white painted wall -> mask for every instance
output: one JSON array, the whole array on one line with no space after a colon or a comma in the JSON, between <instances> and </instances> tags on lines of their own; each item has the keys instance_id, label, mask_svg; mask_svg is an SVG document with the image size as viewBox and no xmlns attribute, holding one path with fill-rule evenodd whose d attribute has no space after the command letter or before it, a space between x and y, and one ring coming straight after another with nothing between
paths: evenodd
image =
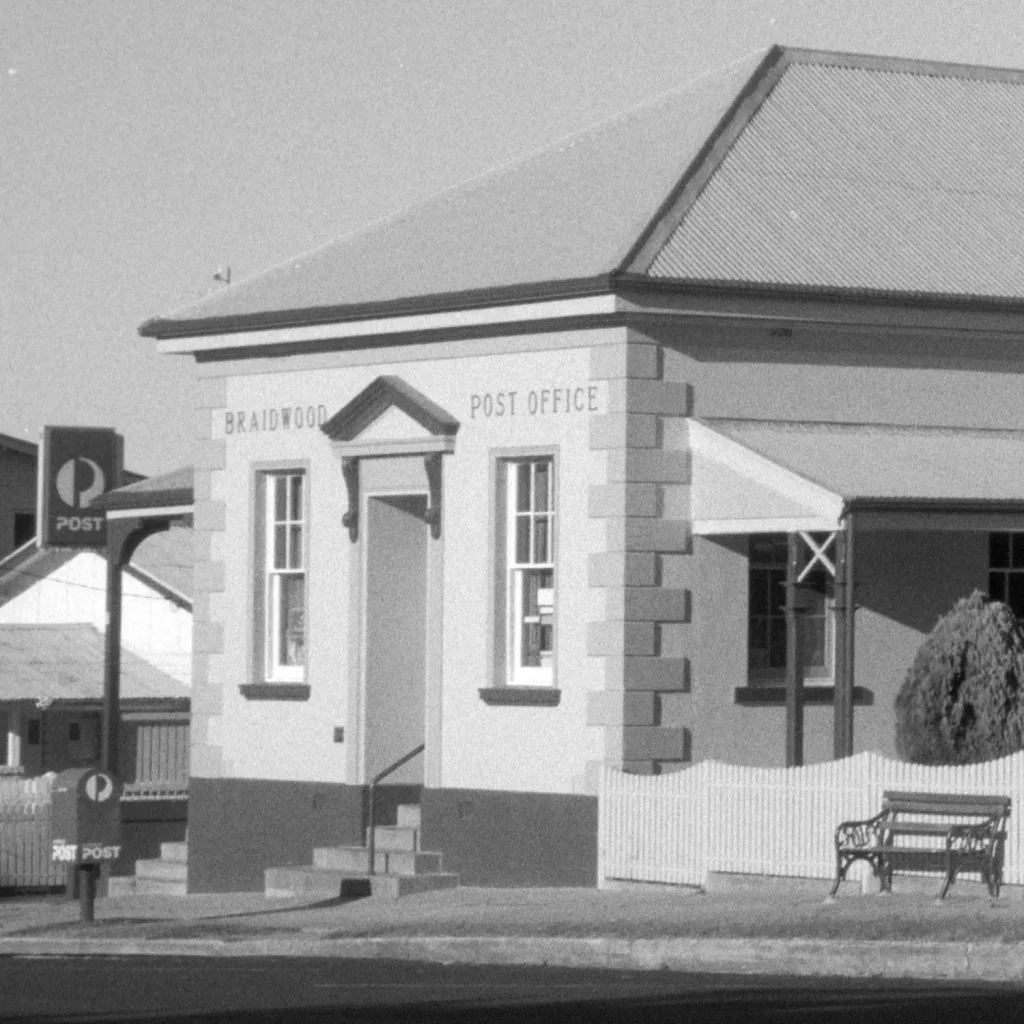
<instances>
[{"instance_id":1,"label":"white painted wall","mask_svg":"<svg viewBox=\"0 0 1024 1024\"><path fill-rule=\"evenodd\" d=\"M350 673L359 669L351 653L359 638L351 634L350 576L359 552L340 522L348 504L339 458L317 425L298 427L262 429L265 409L322 409L330 417L381 374L395 374L460 420L454 454L444 457L443 547L444 555L442 750L440 778L429 781L433 786L570 793L588 761L603 756L603 730L585 727L586 691L602 688L586 655L586 623L600 614L587 583L587 553L605 548L604 523L587 518L588 484L604 478L605 452L589 450L590 411L531 411L530 394L545 389L589 386L590 346L621 339L620 331L580 332L403 350L414 358L362 363L358 354L339 354L337 367L322 356L307 370L297 358L283 364L236 364L227 382L228 409L212 411L212 438L225 440L225 468L212 473L210 498L225 501L225 531L212 534L212 559L224 561L225 591L210 595L210 619L223 624L223 652L210 656L210 681L222 687L222 709L211 708L205 742L223 747L222 774L232 777L357 783L346 772L346 746L333 741L334 727L345 726L346 744L358 738L359 709L348 704ZM490 572L491 463L495 451L556 445L558 450L557 683L562 692L558 707L492 707L483 703L477 690L495 684L488 663L488 612L494 590ZM255 681L252 664L252 489L255 470L285 464L308 465L310 520L307 624L309 701L247 700L238 687ZM603 384L594 395L595 415L608 411ZM505 395L505 416L494 415L498 393ZM508 415L511 391L516 393L516 415ZM236 430L240 418L249 424L245 434ZM253 411L260 429L251 430Z\"/></svg>"}]
</instances>

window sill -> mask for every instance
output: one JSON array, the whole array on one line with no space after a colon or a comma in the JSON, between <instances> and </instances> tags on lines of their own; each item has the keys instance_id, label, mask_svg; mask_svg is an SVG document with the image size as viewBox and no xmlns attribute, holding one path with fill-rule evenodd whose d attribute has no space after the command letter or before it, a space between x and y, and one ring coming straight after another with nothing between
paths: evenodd
<instances>
[{"instance_id":1,"label":"window sill","mask_svg":"<svg viewBox=\"0 0 1024 1024\"><path fill-rule=\"evenodd\" d=\"M560 702L561 690L548 686L505 686L501 687L480 688L478 692L484 703L493 706L557 706Z\"/></svg>"},{"instance_id":2,"label":"window sill","mask_svg":"<svg viewBox=\"0 0 1024 1024\"><path fill-rule=\"evenodd\" d=\"M737 688L733 691L735 704L748 706L786 705L786 685L757 685ZM834 703L835 688L830 685L805 685L802 689L803 704L830 705ZM865 706L872 705L874 701L873 692L866 687L854 687L853 704Z\"/></svg>"},{"instance_id":3,"label":"window sill","mask_svg":"<svg viewBox=\"0 0 1024 1024\"><path fill-rule=\"evenodd\" d=\"M249 700L276 700L307 701L310 696L310 685L303 683L283 683L263 682L261 683L244 684L238 687L242 696Z\"/></svg>"}]
</instances>

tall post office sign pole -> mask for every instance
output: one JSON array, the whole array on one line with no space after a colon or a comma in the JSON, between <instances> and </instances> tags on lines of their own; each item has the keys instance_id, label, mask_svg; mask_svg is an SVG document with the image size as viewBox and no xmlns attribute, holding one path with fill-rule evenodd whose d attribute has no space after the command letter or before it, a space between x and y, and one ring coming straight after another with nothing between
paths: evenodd
<instances>
[{"instance_id":1,"label":"tall post office sign pole","mask_svg":"<svg viewBox=\"0 0 1024 1024\"><path fill-rule=\"evenodd\" d=\"M123 466L123 438L112 429L100 428L45 426L44 430L42 466L39 478L39 544L44 547L104 548L107 540L107 525L105 511L89 508L93 500L107 491L120 486Z\"/></svg>"}]
</instances>

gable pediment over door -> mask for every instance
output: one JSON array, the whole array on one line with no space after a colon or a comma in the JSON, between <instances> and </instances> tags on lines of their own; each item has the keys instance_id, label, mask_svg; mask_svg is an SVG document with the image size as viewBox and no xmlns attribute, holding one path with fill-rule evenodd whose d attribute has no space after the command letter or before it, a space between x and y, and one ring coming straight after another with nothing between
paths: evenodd
<instances>
[{"instance_id":1,"label":"gable pediment over door","mask_svg":"<svg viewBox=\"0 0 1024 1024\"><path fill-rule=\"evenodd\" d=\"M454 452L455 438L460 424L452 415L397 376L381 376L376 379L325 423L321 428L324 433L345 456L358 458L380 456Z\"/></svg>"}]
</instances>

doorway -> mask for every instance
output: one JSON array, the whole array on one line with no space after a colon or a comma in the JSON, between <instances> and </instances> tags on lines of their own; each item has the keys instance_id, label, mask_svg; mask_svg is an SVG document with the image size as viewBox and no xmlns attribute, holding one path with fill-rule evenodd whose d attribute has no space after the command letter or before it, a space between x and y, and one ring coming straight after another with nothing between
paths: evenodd
<instances>
[{"instance_id":1,"label":"doorway","mask_svg":"<svg viewBox=\"0 0 1024 1024\"><path fill-rule=\"evenodd\" d=\"M427 583L428 505L426 494L368 495L366 510L366 584L364 765L366 781L425 741ZM421 784L423 780L423 757L416 757L386 779L388 784Z\"/></svg>"}]
</instances>

